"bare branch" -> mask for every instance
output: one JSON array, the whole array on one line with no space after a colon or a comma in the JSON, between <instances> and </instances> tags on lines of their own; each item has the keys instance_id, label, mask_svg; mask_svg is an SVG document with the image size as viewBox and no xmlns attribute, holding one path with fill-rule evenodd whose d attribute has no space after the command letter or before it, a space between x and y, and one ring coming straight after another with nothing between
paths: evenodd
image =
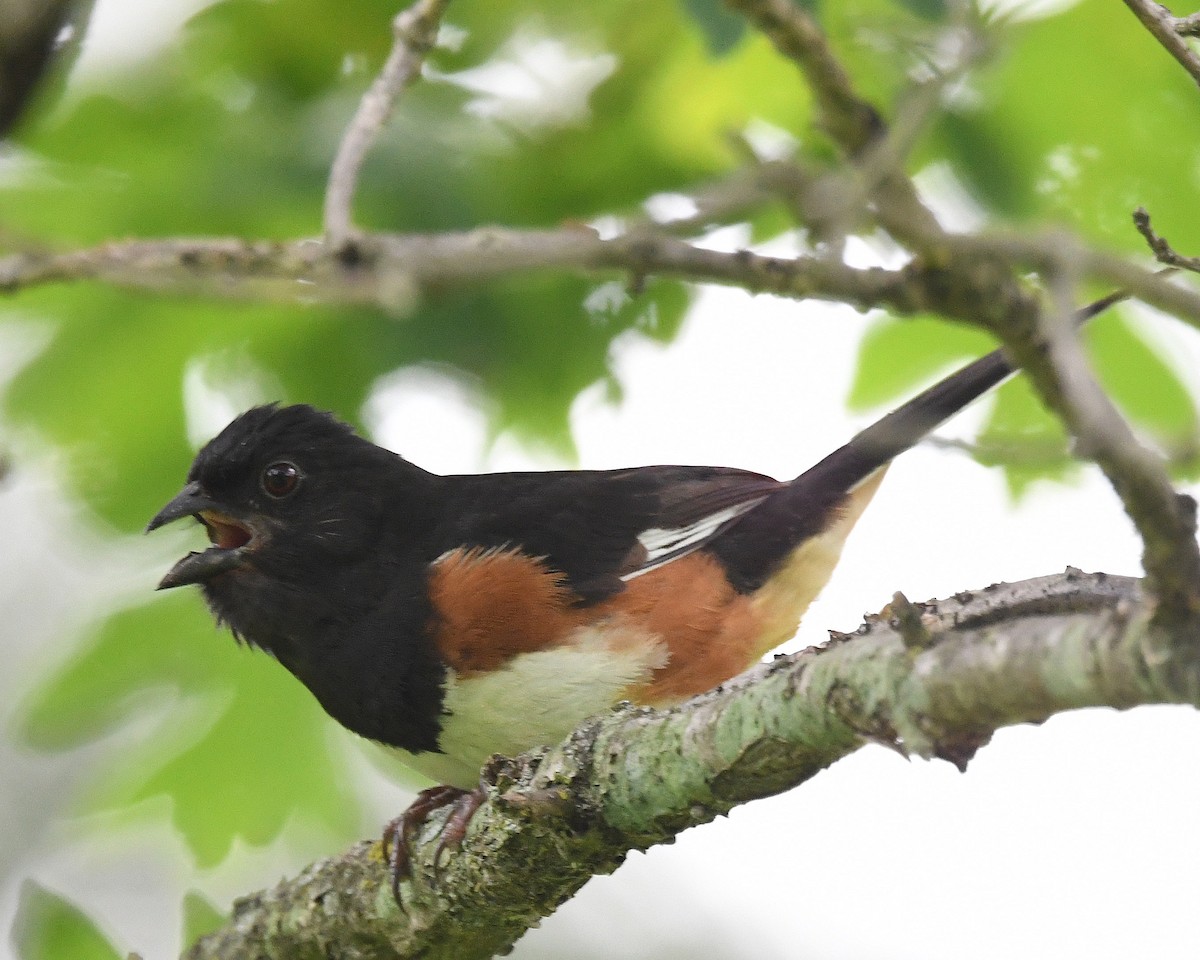
<instances>
[{"instance_id":1,"label":"bare branch","mask_svg":"<svg viewBox=\"0 0 1200 960\"><path fill-rule=\"evenodd\" d=\"M1063 401L1058 407L1080 444L1079 450L1100 465L1134 523L1143 541L1143 560L1148 586L1158 601L1157 616L1174 624L1195 623L1200 619L1200 550L1196 538L1196 507L1192 499L1174 492L1162 458L1143 445L1093 376L1074 325L1060 307L1051 316L1053 321L1045 324L1050 361Z\"/></svg>"},{"instance_id":2,"label":"bare branch","mask_svg":"<svg viewBox=\"0 0 1200 960\"><path fill-rule=\"evenodd\" d=\"M624 271L637 276L652 274L742 286L746 289L804 298L839 300L864 309L885 305L904 314L926 308L940 293L941 281L920 270L855 269L834 261L803 257L794 259L763 256L744 250L731 253L702 248L656 232L635 232L606 240L584 226L555 230L518 230L498 228L432 235L373 234L359 238L352 263L317 240L281 242L213 238L131 241L57 254L22 254L0 259L0 291L12 291L48 283L96 279L133 289L197 293L240 299L266 299L278 301L371 304L396 312L409 311L420 294L452 284L478 282L500 274L530 270Z\"/></svg>"},{"instance_id":3,"label":"bare branch","mask_svg":"<svg viewBox=\"0 0 1200 960\"><path fill-rule=\"evenodd\" d=\"M752 20L781 54L796 63L807 79L820 109L819 123L849 155L855 155L882 133L885 124L877 110L855 91L851 78L833 53L822 30L801 6L788 0L728 0L728 6Z\"/></svg>"},{"instance_id":4,"label":"bare branch","mask_svg":"<svg viewBox=\"0 0 1200 960\"><path fill-rule=\"evenodd\" d=\"M592 274L616 271L730 285L791 297L845 302L859 309L885 308L902 315L929 310L997 332L1013 303L1027 307L1033 298L1016 280L1014 268L1055 269L1059 239L1018 234L946 235L946 247L953 255L953 267L931 267L917 261L900 270L857 269L824 257L768 257L745 250L726 252L699 247L642 224L624 234L603 239L592 229L575 225L551 230L523 230L497 227L442 234L366 234L358 237L353 258L336 253L317 238L288 241L246 240L235 238L181 238L119 242L61 253L31 252L0 257L0 292L12 293L39 285L96 280L135 290L283 303L369 304L399 315L411 311L422 296L450 285L483 282L498 275L527 271L566 270ZM1122 287L1131 295L1200 326L1200 294L1117 257L1078 246L1081 275Z\"/></svg>"},{"instance_id":5,"label":"bare branch","mask_svg":"<svg viewBox=\"0 0 1200 960\"><path fill-rule=\"evenodd\" d=\"M1182 39L1181 34L1189 34L1195 31L1195 21L1191 18L1180 19L1173 16L1167 8L1151 0L1123 0L1143 25L1189 74L1198 85L1200 85L1200 59L1188 44Z\"/></svg>"},{"instance_id":6,"label":"bare branch","mask_svg":"<svg viewBox=\"0 0 1200 960\"><path fill-rule=\"evenodd\" d=\"M326 239L334 249L340 249L353 238L352 207L360 170L366 154L383 128L399 96L418 79L425 57L434 44L442 15L449 0L418 0L414 5L396 16L393 22L394 45L379 75L365 94L341 142L331 168L324 204L324 224Z\"/></svg>"},{"instance_id":7,"label":"bare branch","mask_svg":"<svg viewBox=\"0 0 1200 960\"><path fill-rule=\"evenodd\" d=\"M321 955L336 942L341 953L366 958L405 956L472 960L503 952L527 928L571 895L593 874L614 871L630 849L644 849L753 799L788 790L867 742L883 743L908 755L944 758L962 767L1001 725L1041 721L1059 711L1088 706L1128 707L1140 703L1200 703L1200 661L1190 637L1147 633L1148 611L1134 580L1069 571L1063 575L986 589L919 606L919 629L871 616L855 635L769 663L674 710L624 708L588 722L565 743L548 752L522 758L504 771L472 824L462 849L435 870L436 823L426 830L416 852L417 880L407 889L403 914L394 904L378 844L360 844L339 858L315 864L296 879L238 902L228 926L191 947L187 960L240 956L274 958ZM1164 670L1164 651L1176 655L1175 671Z\"/></svg>"},{"instance_id":8,"label":"bare branch","mask_svg":"<svg viewBox=\"0 0 1200 960\"><path fill-rule=\"evenodd\" d=\"M1200 622L1200 548L1196 541L1195 503L1190 498L1175 494L1160 456L1143 446L1092 375L1078 336L1074 292L1087 261L1069 237L1060 236L1051 243L1055 255L1042 271L1049 283L1052 310L1037 306L1023 311L1013 311L997 331L1049 406L1057 411L1078 441L1077 450L1097 463L1117 493L1143 540L1143 564L1148 576L1148 585L1158 601L1156 616L1164 623L1194 627Z\"/></svg>"},{"instance_id":9,"label":"bare branch","mask_svg":"<svg viewBox=\"0 0 1200 960\"><path fill-rule=\"evenodd\" d=\"M1194 272L1200 272L1200 257L1186 257L1176 252L1165 239L1153 229L1149 212L1140 207L1134 211L1133 218L1135 224L1159 262L1171 267Z\"/></svg>"},{"instance_id":10,"label":"bare branch","mask_svg":"<svg viewBox=\"0 0 1200 960\"><path fill-rule=\"evenodd\" d=\"M1078 263L1076 269L1080 277L1105 283L1121 289L1129 296L1190 322L1193 326L1200 326L1200 294L1190 288L1170 281L1167 271L1148 270L1125 258L1081 244L1077 239L1060 231L1041 234L997 230L971 234L947 234L947 258L953 260L975 257L993 258L1011 267L1031 269L1045 276L1053 275L1060 267L1061 253L1060 244L1068 242Z\"/></svg>"},{"instance_id":11,"label":"bare branch","mask_svg":"<svg viewBox=\"0 0 1200 960\"><path fill-rule=\"evenodd\" d=\"M823 32L803 8L791 0L725 0L729 6L753 21L782 54L795 62L807 79L819 107L819 122L851 160L861 160L866 149L886 136L886 124L876 108L857 93L849 76L832 51ZM879 181L874 194L881 222L894 237L924 251L944 235L934 216L920 201L912 181L898 167L880 168L870 179ZM893 159L893 150L884 149L882 159ZM902 159L904 152L901 148L896 159Z\"/></svg>"}]
</instances>

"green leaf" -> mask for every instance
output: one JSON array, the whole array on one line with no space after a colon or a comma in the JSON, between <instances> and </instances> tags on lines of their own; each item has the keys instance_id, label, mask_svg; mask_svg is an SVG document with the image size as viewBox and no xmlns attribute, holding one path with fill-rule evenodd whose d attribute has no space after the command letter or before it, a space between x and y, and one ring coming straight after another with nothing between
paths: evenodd
<instances>
[{"instance_id":1,"label":"green leaf","mask_svg":"<svg viewBox=\"0 0 1200 960\"><path fill-rule=\"evenodd\" d=\"M154 713L180 698L219 693L227 686L226 674L238 653L213 629L197 592L176 591L153 602L111 615L97 635L36 689L22 708L17 728L25 742L36 749L48 751L68 750L108 735L138 717Z\"/></svg>"},{"instance_id":2,"label":"green leaf","mask_svg":"<svg viewBox=\"0 0 1200 960\"><path fill-rule=\"evenodd\" d=\"M1029 187L1035 177L1038 158L1024 151L1020 133L992 114L972 114L951 108L935 121L935 131L938 150L951 160L956 171L963 175L969 190L991 210L1008 217L1027 217L1036 212L1039 203Z\"/></svg>"},{"instance_id":3,"label":"green leaf","mask_svg":"<svg viewBox=\"0 0 1200 960\"><path fill-rule=\"evenodd\" d=\"M913 13L924 20L932 22L943 22L947 19L948 9L947 0L897 0L900 6Z\"/></svg>"},{"instance_id":4,"label":"green leaf","mask_svg":"<svg viewBox=\"0 0 1200 960\"><path fill-rule=\"evenodd\" d=\"M956 157L956 169L976 194L1010 214L1068 225L1089 238L1143 253L1145 245L1129 223L1132 210L1141 204L1162 220L1159 225L1181 249L1200 248L1200 224L1178 204L1180 185L1191 182L1200 156L1200 112L1196 109L1195 86L1146 32L1131 28L1123 6L1087 0L1059 14L1010 27L1002 34L1004 55L974 78L972 96L958 104L957 112L940 124L935 148ZM1087 97L1063 95L1066 91L1087 91Z\"/></svg>"},{"instance_id":5,"label":"green leaf","mask_svg":"<svg viewBox=\"0 0 1200 960\"><path fill-rule=\"evenodd\" d=\"M284 669L264 654L236 647L227 634L218 633L195 595L169 596L111 617L94 643L47 680L27 704L20 728L27 742L41 749L64 749L92 740L146 715L158 718L153 734L130 746L80 798L81 812L123 808L160 795L171 798L174 820L202 867L220 862L238 836L258 845L272 841L293 816L348 838L354 830L354 806L343 763L331 755L326 740L332 724L309 694Z\"/></svg>"},{"instance_id":6,"label":"green leaf","mask_svg":"<svg viewBox=\"0 0 1200 960\"><path fill-rule=\"evenodd\" d=\"M938 374L949 374L948 367L984 355L996 346L993 340L979 331L927 317L900 319L887 318L876 324L865 335L860 347L856 372L847 401L850 410L862 411L904 398L927 385Z\"/></svg>"},{"instance_id":7,"label":"green leaf","mask_svg":"<svg viewBox=\"0 0 1200 960\"><path fill-rule=\"evenodd\" d=\"M313 100L344 81L347 58L359 58L358 75L375 71L387 53L392 39L391 22L398 9L384 0L340 0L336 5L319 0L289 0L285 3L264 3L259 0L223 0L198 13L191 22L186 52L188 64L226 64L226 72L253 86L269 86L295 100ZM193 82L214 78L192 76Z\"/></svg>"},{"instance_id":8,"label":"green leaf","mask_svg":"<svg viewBox=\"0 0 1200 960\"><path fill-rule=\"evenodd\" d=\"M1093 365L1104 386L1127 417L1149 433L1164 449L1195 449L1200 430L1195 404L1187 389L1171 367L1139 333L1136 326L1123 317L1115 315L1102 322L1092 324L1087 331L1087 340Z\"/></svg>"},{"instance_id":9,"label":"green leaf","mask_svg":"<svg viewBox=\"0 0 1200 960\"><path fill-rule=\"evenodd\" d=\"M194 890L186 892L183 902L183 944L188 945L195 943L198 939L219 929L227 921L227 914L221 911L202 894Z\"/></svg>"},{"instance_id":10,"label":"green leaf","mask_svg":"<svg viewBox=\"0 0 1200 960\"><path fill-rule=\"evenodd\" d=\"M1036 481L1042 479L1065 479L1077 469L1077 462L1070 457L1066 432L1059 420L1047 411L1025 377L1018 376L996 390L996 399L986 423L975 440L983 451L992 451L992 461L1003 466L1009 490L1013 497L1019 497Z\"/></svg>"},{"instance_id":11,"label":"green leaf","mask_svg":"<svg viewBox=\"0 0 1200 960\"><path fill-rule=\"evenodd\" d=\"M331 755L325 740L333 722L286 671L266 657L246 655L228 704L217 710L212 724L202 736L144 778L142 769L126 771L126 783L117 783L108 801L115 806L126 806L161 795L172 797L174 821L203 869L223 861L236 837L258 846L274 841L294 814L340 837L351 837L357 821L355 799L349 788L347 767Z\"/></svg>"},{"instance_id":12,"label":"green leaf","mask_svg":"<svg viewBox=\"0 0 1200 960\"><path fill-rule=\"evenodd\" d=\"M93 921L68 900L33 881L27 879L22 885L17 913L11 934L17 957L22 960L121 960L124 955L116 949Z\"/></svg>"},{"instance_id":13,"label":"green leaf","mask_svg":"<svg viewBox=\"0 0 1200 960\"><path fill-rule=\"evenodd\" d=\"M737 44L745 33L747 28L743 19L729 12L720 0L683 0L683 6L689 15L702 30L712 56L722 56Z\"/></svg>"}]
</instances>

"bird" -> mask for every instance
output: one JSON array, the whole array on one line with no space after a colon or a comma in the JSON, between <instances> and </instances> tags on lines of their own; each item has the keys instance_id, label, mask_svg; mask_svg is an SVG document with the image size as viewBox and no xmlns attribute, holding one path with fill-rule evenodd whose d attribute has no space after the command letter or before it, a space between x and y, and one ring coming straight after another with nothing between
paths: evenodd
<instances>
[{"instance_id":1,"label":"bird","mask_svg":"<svg viewBox=\"0 0 1200 960\"><path fill-rule=\"evenodd\" d=\"M162 578L159 590L199 584L214 618L242 642L270 654L302 683L336 722L396 754L404 765L436 783L384 830L384 846L392 846L393 890L410 874L407 847L433 809L453 805L441 843L457 845L482 799L480 771L493 755L512 756L562 740L585 719L624 701L651 707L670 707L733 678L793 635L806 609L829 579L845 541L894 459L974 400L1014 374L1014 367L1001 348L978 359L915 396L788 482L732 467L661 465L613 469L437 475L364 438L337 417L307 405L270 404L247 409L198 451L181 490L151 520L146 531L192 516L205 528L210 546L182 557ZM1114 301L1112 296L1088 308L1088 316Z\"/></svg>"}]
</instances>

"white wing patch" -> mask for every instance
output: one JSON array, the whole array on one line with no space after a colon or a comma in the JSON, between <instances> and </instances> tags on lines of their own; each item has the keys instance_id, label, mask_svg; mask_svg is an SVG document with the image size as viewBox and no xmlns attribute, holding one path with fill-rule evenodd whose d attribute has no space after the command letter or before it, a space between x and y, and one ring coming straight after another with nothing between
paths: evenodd
<instances>
[{"instance_id":1,"label":"white wing patch","mask_svg":"<svg viewBox=\"0 0 1200 960\"><path fill-rule=\"evenodd\" d=\"M765 495L723 509L704 516L690 524L673 528L649 528L641 532L637 539L648 554L638 569L621 577L625 582L690 553L704 543L723 525L753 508L766 499Z\"/></svg>"}]
</instances>

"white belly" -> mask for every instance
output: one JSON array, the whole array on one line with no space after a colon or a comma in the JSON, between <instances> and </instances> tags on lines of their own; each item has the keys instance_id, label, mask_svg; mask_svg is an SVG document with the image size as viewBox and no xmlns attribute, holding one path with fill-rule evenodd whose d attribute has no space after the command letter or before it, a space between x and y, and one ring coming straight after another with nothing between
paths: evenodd
<instances>
[{"instance_id":1,"label":"white belly","mask_svg":"<svg viewBox=\"0 0 1200 960\"><path fill-rule=\"evenodd\" d=\"M405 766L437 782L468 788L477 786L480 769L491 754L516 755L534 747L558 743L588 717L614 706L629 687L648 681L652 672L666 664L666 648L660 639L628 627L611 623L581 627L561 647L518 655L498 671L460 676L451 670L447 677L442 730L438 741L442 752L414 754L402 750L389 749Z\"/></svg>"}]
</instances>

